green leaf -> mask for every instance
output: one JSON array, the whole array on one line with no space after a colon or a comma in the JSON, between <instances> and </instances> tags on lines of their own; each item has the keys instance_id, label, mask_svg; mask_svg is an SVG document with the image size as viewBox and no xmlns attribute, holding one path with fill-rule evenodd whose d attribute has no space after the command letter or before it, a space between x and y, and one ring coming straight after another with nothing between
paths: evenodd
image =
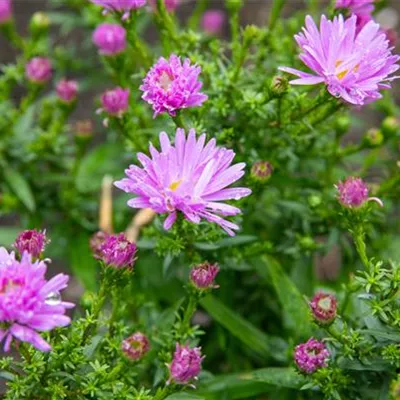
<instances>
[{"instance_id":1,"label":"green leaf","mask_svg":"<svg viewBox=\"0 0 400 400\"><path fill-rule=\"evenodd\" d=\"M121 157L121 155L125 152L120 144L104 144L97 147L91 152L86 155L81 162L76 177L76 185L79 191L83 193L94 192L100 189L102 180L105 175L109 175L113 177L121 177L126 166Z\"/></svg>"},{"instance_id":2,"label":"green leaf","mask_svg":"<svg viewBox=\"0 0 400 400\"><path fill-rule=\"evenodd\" d=\"M17 236L22 230L20 227L13 227L9 226L11 227L1 227L0 230L0 245L8 247L9 246L14 242Z\"/></svg>"},{"instance_id":3,"label":"green leaf","mask_svg":"<svg viewBox=\"0 0 400 400\"><path fill-rule=\"evenodd\" d=\"M223 304L217 299L211 295L209 295L201 300L201 304L204 308L214 319L228 330L234 336L244 343L249 348L263 357L272 357L281 361L286 361L286 344L282 339L269 336L265 334L246 320Z\"/></svg>"},{"instance_id":4,"label":"green leaf","mask_svg":"<svg viewBox=\"0 0 400 400\"><path fill-rule=\"evenodd\" d=\"M201 242L195 243L194 246L199 249L205 251L209 251L216 250L222 248L238 246L246 244L253 242L257 240L257 236L247 235L238 235L238 236L227 238L222 239L215 243L211 243Z\"/></svg>"},{"instance_id":5,"label":"green leaf","mask_svg":"<svg viewBox=\"0 0 400 400\"><path fill-rule=\"evenodd\" d=\"M177 394L173 394L167 397L166 400L205 400L203 399L205 398L194 395L186 393L175 393Z\"/></svg>"},{"instance_id":6,"label":"green leaf","mask_svg":"<svg viewBox=\"0 0 400 400\"><path fill-rule=\"evenodd\" d=\"M13 169L6 167L3 172L4 178L6 182L10 188L18 198L26 207L30 212L34 212L36 207L35 200L31 189L28 182L26 180L20 173Z\"/></svg>"},{"instance_id":7,"label":"green leaf","mask_svg":"<svg viewBox=\"0 0 400 400\"><path fill-rule=\"evenodd\" d=\"M343 369L359 371L387 371L392 369L392 368L389 362L379 357L374 358L369 360L364 360L363 364L362 362L357 360L343 359L343 358L338 361L338 366Z\"/></svg>"},{"instance_id":8,"label":"green leaf","mask_svg":"<svg viewBox=\"0 0 400 400\"><path fill-rule=\"evenodd\" d=\"M301 338L310 337L312 330L312 325L309 308L304 298L292 281L286 274L277 260L267 254L263 258L269 275L282 307L285 323L288 329L292 331L296 338Z\"/></svg>"},{"instance_id":9,"label":"green leaf","mask_svg":"<svg viewBox=\"0 0 400 400\"><path fill-rule=\"evenodd\" d=\"M245 374L241 376L241 379L245 379L258 381L272 385L282 387L288 388L299 389L306 383L306 379L297 373L294 369L290 368L266 368L264 369L256 370Z\"/></svg>"}]
</instances>

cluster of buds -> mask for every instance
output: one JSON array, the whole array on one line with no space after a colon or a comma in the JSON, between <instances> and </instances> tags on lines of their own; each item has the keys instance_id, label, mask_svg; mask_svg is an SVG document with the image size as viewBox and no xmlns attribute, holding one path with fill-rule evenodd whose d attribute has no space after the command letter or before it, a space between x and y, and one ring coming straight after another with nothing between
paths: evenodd
<instances>
[{"instance_id":1,"label":"cluster of buds","mask_svg":"<svg viewBox=\"0 0 400 400\"><path fill-rule=\"evenodd\" d=\"M49 243L49 241L46 237L46 231L26 230L19 234L14 243L13 246L20 255L22 256L25 252L30 254L33 258L37 259L40 258L45 249L45 245Z\"/></svg>"}]
</instances>

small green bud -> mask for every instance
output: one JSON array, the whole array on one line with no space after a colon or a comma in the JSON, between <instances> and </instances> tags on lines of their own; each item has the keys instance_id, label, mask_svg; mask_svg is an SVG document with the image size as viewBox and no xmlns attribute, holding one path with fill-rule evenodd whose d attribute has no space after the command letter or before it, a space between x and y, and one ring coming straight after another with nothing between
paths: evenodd
<instances>
[{"instance_id":1,"label":"small green bud","mask_svg":"<svg viewBox=\"0 0 400 400\"><path fill-rule=\"evenodd\" d=\"M269 180L271 176L273 171L273 167L272 164L267 161L258 161L253 164L253 165L251 169L251 177L255 180L261 182L265 182Z\"/></svg>"},{"instance_id":2,"label":"small green bud","mask_svg":"<svg viewBox=\"0 0 400 400\"><path fill-rule=\"evenodd\" d=\"M270 89L273 95L278 96L280 96L287 92L289 86L288 81L285 77L277 75L278 76L274 76L272 80L270 85Z\"/></svg>"},{"instance_id":3,"label":"small green bud","mask_svg":"<svg viewBox=\"0 0 400 400\"><path fill-rule=\"evenodd\" d=\"M84 293L81 298L81 303L82 307L86 309L90 309L95 301L96 299L96 294L92 292L88 291Z\"/></svg>"},{"instance_id":4,"label":"small green bud","mask_svg":"<svg viewBox=\"0 0 400 400\"><path fill-rule=\"evenodd\" d=\"M351 120L348 115L343 115L336 119L335 124L335 129L338 134L341 135L346 134L349 129L351 125Z\"/></svg>"},{"instance_id":5,"label":"small green bud","mask_svg":"<svg viewBox=\"0 0 400 400\"><path fill-rule=\"evenodd\" d=\"M384 136L381 131L375 128L372 128L367 131L367 132L364 139L369 146L378 146L382 144L384 140Z\"/></svg>"},{"instance_id":6,"label":"small green bud","mask_svg":"<svg viewBox=\"0 0 400 400\"><path fill-rule=\"evenodd\" d=\"M240 10L243 4L243 1L241 0L227 0L226 2L226 6L229 11L233 13L234 13Z\"/></svg>"},{"instance_id":7,"label":"small green bud","mask_svg":"<svg viewBox=\"0 0 400 400\"><path fill-rule=\"evenodd\" d=\"M258 27L254 25L247 25L244 30L243 35L245 41L251 41L256 38L259 34L260 31Z\"/></svg>"},{"instance_id":8,"label":"small green bud","mask_svg":"<svg viewBox=\"0 0 400 400\"><path fill-rule=\"evenodd\" d=\"M394 117L390 116L385 118L382 123L381 128L384 135L389 136L395 135L399 132L400 124L398 119Z\"/></svg>"},{"instance_id":9,"label":"small green bud","mask_svg":"<svg viewBox=\"0 0 400 400\"><path fill-rule=\"evenodd\" d=\"M308 202L310 206L310 207L315 208L322 204L322 200L321 196L317 195L318 194L313 194L308 197Z\"/></svg>"},{"instance_id":10,"label":"small green bud","mask_svg":"<svg viewBox=\"0 0 400 400\"><path fill-rule=\"evenodd\" d=\"M305 250L312 250L316 248L316 244L313 238L312 238L308 236L305 236L300 238L299 243L300 247Z\"/></svg>"},{"instance_id":11,"label":"small green bud","mask_svg":"<svg viewBox=\"0 0 400 400\"><path fill-rule=\"evenodd\" d=\"M46 13L42 12L35 12L32 17L30 21L30 31L35 35L41 34L45 32L49 29L50 23L50 19Z\"/></svg>"}]
</instances>

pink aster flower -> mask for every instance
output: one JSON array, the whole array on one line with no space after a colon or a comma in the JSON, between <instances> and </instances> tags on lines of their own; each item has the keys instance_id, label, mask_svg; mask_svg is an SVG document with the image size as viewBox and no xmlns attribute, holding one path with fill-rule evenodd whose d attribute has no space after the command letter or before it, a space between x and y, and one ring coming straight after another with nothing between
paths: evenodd
<instances>
[{"instance_id":1,"label":"pink aster flower","mask_svg":"<svg viewBox=\"0 0 400 400\"><path fill-rule=\"evenodd\" d=\"M66 103L70 103L74 101L76 99L78 91L78 84L77 82L73 80L61 79L57 84L56 86L56 90L57 94L60 99L61 100Z\"/></svg>"},{"instance_id":2,"label":"pink aster flower","mask_svg":"<svg viewBox=\"0 0 400 400\"><path fill-rule=\"evenodd\" d=\"M164 3L166 8L168 12L173 12L179 6L180 2L180 0L164 0ZM157 0L149 0L149 2L152 8L155 9L156 9L157 4Z\"/></svg>"},{"instance_id":3,"label":"pink aster flower","mask_svg":"<svg viewBox=\"0 0 400 400\"><path fill-rule=\"evenodd\" d=\"M25 252L29 253L33 258L39 258L45 249L45 245L49 243L49 241L46 237L46 232L44 231L30 230L26 230L19 234L15 241L13 246L18 252L21 256Z\"/></svg>"},{"instance_id":4,"label":"pink aster flower","mask_svg":"<svg viewBox=\"0 0 400 400\"><path fill-rule=\"evenodd\" d=\"M221 10L214 9L216 10L209 10L204 13L201 20L201 26L204 31L210 34L215 35L221 33L226 19L225 13Z\"/></svg>"},{"instance_id":5,"label":"pink aster flower","mask_svg":"<svg viewBox=\"0 0 400 400\"><path fill-rule=\"evenodd\" d=\"M313 315L316 321L320 322L322 324L330 324L336 318L337 306L337 302L336 297L332 295L327 293L319 292L314 296L312 300L309 304Z\"/></svg>"},{"instance_id":6,"label":"pink aster flower","mask_svg":"<svg viewBox=\"0 0 400 400\"><path fill-rule=\"evenodd\" d=\"M133 267L135 261L136 249L136 245L128 240L123 233L115 235L108 235L103 242L100 247L99 252L102 261L107 265L118 269L127 267L129 268Z\"/></svg>"},{"instance_id":7,"label":"pink aster flower","mask_svg":"<svg viewBox=\"0 0 400 400\"><path fill-rule=\"evenodd\" d=\"M300 34L295 36L297 42L302 50L301 59L315 74L311 74L291 68L283 67L279 68L300 78L289 82L295 85L310 85L325 83L329 92L334 96L340 98L349 103L357 105L363 105L382 97L379 90L390 88L390 81L397 78L389 76L400 68L396 63L400 57L392 54L386 35L380 31L380 26L372 21L368 22L360 32L356 34L356 23L357 17L353 16L345 21L341 15L330 21L322 15L319 32L311 16L306 16L306 26Z\"/></svg>"},{"instance_id":8,"label":"pink aster flower","mask_svg":"<svg viewBox=\"0 0 400 400\"><path fill-rule=\"evenodd\" d=\"M129 104L129 100L130 90L118 87L111 90L106 91L101 97L101 101L104 111L113 116L121 117L124 112L128 109Z\"/></svg>"},{"instance_id":9,"label":"pink aster flower","mask_svg":"<svg viewBox=\"0 0 400 400\"><path fill-rule=\"evenodd\" d=\"M26 64L25 69L25 75L28 80L34 83L42 84L50 80L52 76L52 66L51 62L48 58L42 57L34 57Z\"/></svg>"},{"instance_id":10,"label":"pink aster flower","mask_svg":"<svg viewBox=\"0 0 400 400\"><path fill-rule=\"evenodd\" d=\"M338 199L341 204L345 207L352 208L357 208L361 206L368 201L374 201L378 203L383 208L383 202L379 198L373 197L369 197L369 192L368 188L364 182L361 178L352 177L348 177L344 182L339 182L336 187L338 191Z\"/></svg>"},{"instance_id":11,"label":"pink aster flower","mask_svg":"<svg viewBox=\"0 0 400 400\"><path fill-rule=\"evenodd\" d=\"M197 288L202 289L213 288L217 288L219 287L213 283L219 271L218 264L211 264L207 262L194 266L191 271L190 278L193 283Z\"/></svg>"},{"instance_id":12,"label":"pink aster flower","mask_svg":"<svg viewBox=\"0 0 400 400\"><path fill-rule=\"evenodd\" d=\"M359 15L360 14L370 14L372 13L374 9L374 5L373 4L375 0L336 0L335 8L340 9L347 9L353 14Z\"/></svg>"},{"instance_id":13,"label":"pink aster flower","mask_svg":"<svg viewBox=\"0 0 400 400\"><path fill-rule=\"evenodd\" d=\"M118 54L124 51L126 47L126 30L121 26L117 24L103 23L96 28L93 34L92 38L93 42L99 50L100 54L111 56Z\"/></svg>"},{"instance_id":14,"label":"pink aster flower","mask_svg":"<svg viewBox=\"0 0 400 400\"><path fill-rule=\"evenodd\" d=\"M20 341L28 342L41 351L51 351L51 346L36 331L49 331L55 328L70 325L70 318L64 314L67 309L72 308L74 304L61 301L59 292L67 287L69 276L60 273L47 282L45 276L47 265L42 261L31 262L31 256L27 253L23 254L21 261L16 260L14 253L8 253L4 248L0 248L0 341L5 339L4 350L9 351L13 337Z\"/></svg>"},{"instance_id":15,"label":"pink aster flower","mask_svg":"<svg viewBox=\"0 0 400 400\"><path fill-rule=\"evenodd\" d=\"M201 69L199 66L190 64L190 60L186 58L182 65L180 58L172 54L168 60L162 57L157 62L150 70L146 76L140 88L143 92L142 98L152 106L154 111L154 117L161 113L166 112L175 117L177 110L191 107L200 106L208 97L200 91L202 84L198 79Z\"/></svg>"},{"instance_id":16,"label":"pink aster flower","mask_svg":"<svg viewBox=\"0 0 400 400\"><path fill-rule=\"evenodd\" d=\"M117 187L128 193L132 193L137 196L127 202L129 206L135 208L149 208L160 214L169 213L164 223L164 227L167 231L175 223L178 211L182 212L186 219L197 224L203 219L219 224L229 235L234 235L233 230L238 230L238 226L222 218L221 216L233 216L242 212L239 208L220 202L233 199L237 200L250 194L252 190L245 188L228 188L229 185L238 180L244 175L245 163L240 163L230 166L235 154L232 150L217 147L215 139L211 139L205 146L206 135L202 134L197 140L195 129L190 129L187 139L183 128L176 131L175 146L171 145L169 138L165 132L160 132L161 153L150 144L151 159L140 152L137 156L143 168L132 165L125 172L128 177L114 183Z\"/></svg>"},{"instance_id":17,"label":"pink aster flower","mask_svg":"<svg viewBox=\"0 0 400 400\"><path fill-rule=\"evenodd\" d=\"M177 343L176 348L171 365L169 366L171 378L169 379L172 381L179 384L187 384L192 380L197 378L201 370L201 363L204 358L201 354L201 348L199 347L191 348L187 345L184 346Z\"/></svg>"},{"instance_id":18,"label":"pink aster flower","mask_svg":"<svg viewBox=\"0 0 400 400\"><path fill-rule=\"evenodd\" d=\"M298 367L301 371L305 373L310 374L323 367L327 367L327 361L330 355L329 351L328 351L323 343L311 337L307 342L296 346L294 356L295 362Z\"/></svg>"},{"instance_id":19,"label":"pink aster flower","mask_svg":"<svg viewBox=\"0 0 400 400\"><path fill-rule=\"evenodd\" d=\"M146 4L146 0L89 0L93 3L101 6L105 8L105 13L109 11L122 13L122 20L129 18L130 12L140 8Z\"/></svg>"},{"instance_id":20,"label":"pink aster flower","mask_svg":"<svg viewBox=\"0 0 400 400\"><path fill-rule=\"evenodd\" d=\"M121 349L126 356L128 358L132 360L138 360L142 358L150 349L150 343L148 339L144 334L140 332L136 332L127 338L123 340L121 345Z\"/></svg>"},{"instance_id":21,"label":"pink aster flower","mask_svg":"<svg viewBox=\"0 0 400 400\"><path fill-rule=\"evenodd\" d=\"M12 17L12 13L11 0L0 0L0 24L10 21Z\"/></svg>"}]
</instances>

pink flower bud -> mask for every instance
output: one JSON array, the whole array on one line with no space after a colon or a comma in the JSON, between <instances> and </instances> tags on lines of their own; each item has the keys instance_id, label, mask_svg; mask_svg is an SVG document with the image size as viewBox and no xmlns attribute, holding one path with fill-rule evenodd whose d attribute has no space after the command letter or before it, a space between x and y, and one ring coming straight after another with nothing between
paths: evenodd
<instances>
[{"instance_id":1,"label":"pink flower bud","mask_svg":"<svg viewBox=\"0 0 400 400\"><path fill-rule=\"evenodd\" d=\"M101 100L102 106L104 111L111 115L119 117L128 109L129 103L129 96L130 92L129 89L123 89L119 87L107 91L102 95Z\"/></svg>"},{"instance_id":2,"label":"pink flower bud","mask_svg":"<svg viewBox=\"0 0 400 400\"><path fill-rule=\"evenodd\" d=\"M187 345L183 346L177 343L176 348L172 362L170 366L169 366L171 378L169 379L174 382L180 384L186 384L190 381L197 378L201 370L201 365L203 358L201 354L201 348L199 347L191 348Z\"/></svg>"},{"instance_id":3,"label":"pink flower bud","mask_svg":"<svg viewBox=\"0 0 400 400\"><path fill-rule=\"evenodd\" d=\"M139 360L148 352L150 348L150 344L148 338L144 334L140 332L136 332L124 340L123 340L121 344L121 348L126 357L132 360Z\"/></svg>"},{"instance_id":4,"label":"pink flower bud","mask_svg":"<svg viewBox=\"0 0 400 400\"><path fill-rule=\"evenodd\" d=\"M224 12L221 10L214 9L216 10L209 10L205 12L202 17L201 24L202 29L206 32L210 34L215 35L220 34L222 30L225 23L226 17Z\"/></svg>"},{"instance_id":5,"label":"pink flower bud","mask_svg":"<svg viewBox=\"0 0 400 400\"><path fill-rule=\"evenodd\" d=\"M99 253L102 261L108 266L119 269L124 268L132 268L135 262L136 246L135 244L127 240L124 234L120 233L121 234L107 236L103 244L101 245Z\"/></svg>"},{"instance_id":6,"label":"pink flower bud","mask_svg":"<svg viewBox=\"0 0 400 400\"><path fill-rule=\"evenodd\" d=\"M42 84L50 80L52 76L52 65L49 59L44 57L35 57L28 62L25 67L25 75L28 80L34 83Z\"/></svg>"},{"instance_id":7,"label":"pink flower bud","mask_svg":"<svg viewBox=\"0 0 400 400\"><path fill-rule=\"evenodd\" d=\"M46 237L45 231L30 230L26 230L17 236L13 246L18 252L21 256L25 252L29 253L33 258L39 258L44 250L46 245L50 241Z\"/></svg>"},{"instance_id":8,"label":"pink flower bud","mask_svg":"<svg viewBox=\"0 0 400 400\"><path fill-rule=\"evenodd\" d=\"M194 267L191 272L190 278L194 285L199 289L214 288L219 287L214 285L214 280L219 271L219 268L217 264L212 264L205 262Z\"/></svg>"},{"instance_id":9,"label":"pink flower bud","mask_svg":"<svg viewBox=\"0 0 400 400\"><path fill-rule=\"evenodd\" d=\"M310 374L323 367L327 367L327 361L330 355L329 351L328 351L323 343L311 337L307 342L296 346L294 355L294 359L297 366L301 371L307 374Z\"/></svg>"},{"instance_id":10,"label":"pink flower bud","mask_svg":"<svg viewBox=\"0 0 400 400\"><path fill-rule=\"evenodd\" d=\"M319 292L313 298L309 305L310 305L311 310L316 321L322 324L329 324L335 320L337 309L337 302L336 297L330 294Z\"/></svg>"},{"instance_id":11,"label":"pink flower bud","mask_svg":"<svg viewBox=\"0 0 400 400\"><path fill-rule=\"evenodd\" d=\"M126 30L121 26L117 24L103 23L97 27L92 36L93 42L99 50L100 54L110 56L118 54L125 50L126 46Z\"/></svg>"},{"instance_id":12,"label":"pink flower bud","mask_svg":"<svg viewBox=\"0 0 400 400\"><path fill-rule=\"evenodd\" d=\"M6 22L10 21L12 17L12 13L11 0L0 0L0 24L6 23Z\"/></svg>"},{"instance_id":13,"label":"pink flower bud","mask_svg":"<svg viewBox=\"0 0 400 400\"><path fill-rule=\"evenodd\" d=\"M57 94L60 99L61 100L66 103L70 103L74 101L76 99L78 91L78 84L75 80L70 80L62 79L57 83L56 90Z\"/></svg>"},{"instance_id":14,"label":"pink flower bud","mask_svg":"<svg viewBox=\"0 0 400 400\"><path fill-rule=\"evenodd\" d=\"M383 202L379 198L373 197L369 197L369 192L368 188L364 182L361 178L349 177L343 182L339 182L337 187L339 194L338 199L341 204L346 207L351 208L356 208L361 206L367 201L374 201L378 203L383 208Z\"/></svg>"}]
</instances>

